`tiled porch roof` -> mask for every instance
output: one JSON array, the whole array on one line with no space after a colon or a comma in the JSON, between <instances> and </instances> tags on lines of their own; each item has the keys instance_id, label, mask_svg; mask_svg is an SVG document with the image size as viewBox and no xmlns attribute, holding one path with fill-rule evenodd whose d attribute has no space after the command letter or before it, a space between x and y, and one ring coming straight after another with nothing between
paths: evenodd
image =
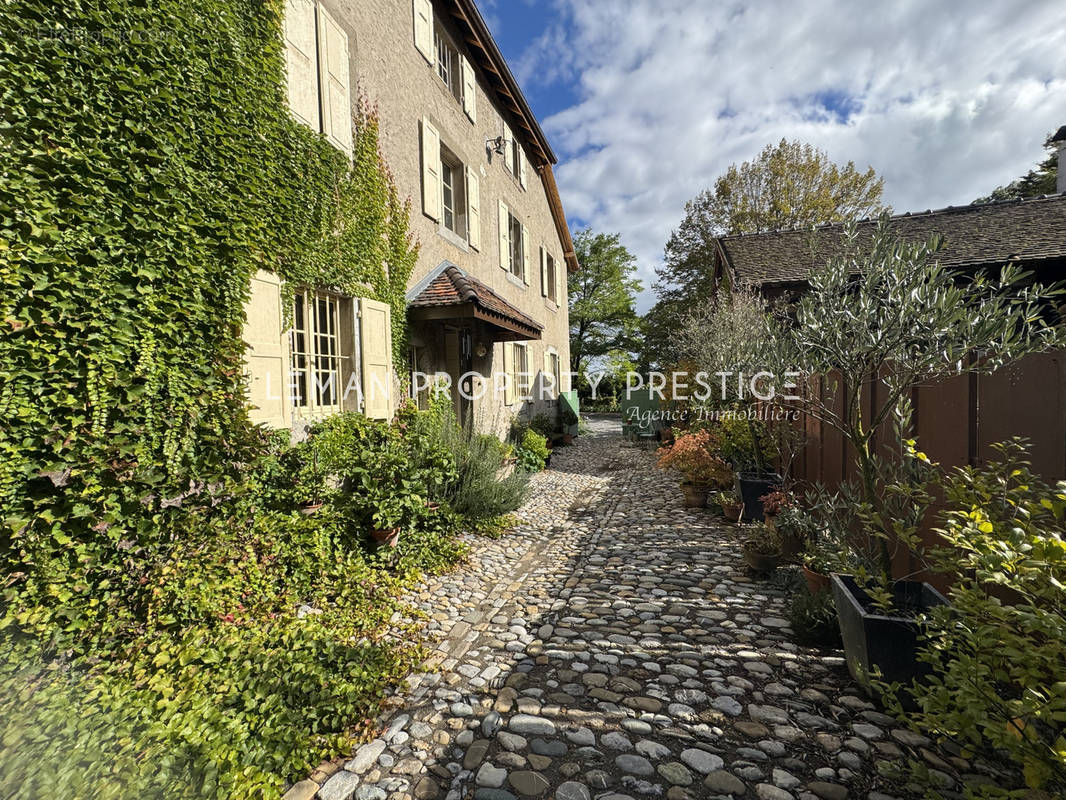
<instances>
[{"instance_id":1,"label":"tiled porch roof","mask_svg":"<svg viewBox=\"0 0 1066 800\"><path fill-rule=\"evenodd\" d=\"M513 306L480 281L468 275L455 265L448 264L420 290L407 302L410 309L438 309L452 307L469 306L474 316L518 333L528 334L528 338L539 339L543 326Z\"/></svg>"}]
</instances>

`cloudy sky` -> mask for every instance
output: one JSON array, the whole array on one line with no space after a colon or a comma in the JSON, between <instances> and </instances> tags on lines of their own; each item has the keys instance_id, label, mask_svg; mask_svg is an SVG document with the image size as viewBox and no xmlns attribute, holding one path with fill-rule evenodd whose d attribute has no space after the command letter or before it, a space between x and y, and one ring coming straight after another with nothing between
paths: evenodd
<instances>
[{"instance_id":1,"label":"cloudy sky","mask_svg":"<svg viewBox=\"0 0 1066 800\"><path fill-rule=\"evenodd\" d=\"M1066 0L1011 0L846 2L842 0L751 0L745 4L720 0L479 0L480 7L558 155L557 178L571 225L621 233L625 244L639 258L641 278L649 288L667 238L680 221L685 201L712 183L730 163L751 159L766 145L785 137L814 143L837 161L872 167L885 179L885 201L898 212L964 204L1023 174L1042 157L1044 136L1066 122ZM647 289L638 304L643 312L653 300Z\"/></svg>"}]
</instances>

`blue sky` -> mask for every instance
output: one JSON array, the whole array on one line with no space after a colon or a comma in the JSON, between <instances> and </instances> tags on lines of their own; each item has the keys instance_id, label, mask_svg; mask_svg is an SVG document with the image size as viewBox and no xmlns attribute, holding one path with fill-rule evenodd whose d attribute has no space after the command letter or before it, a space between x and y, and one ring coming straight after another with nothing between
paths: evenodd
<instances>
[{"instance_id":1,"label":"blue sky","mask_svg":"<svg viewBox=\"0 0 1066 800\"><path fill-rule=\"evenodd\" d=\"M1066 123L1066 4L1061 0L893 0L877 4L822 0L479 0L480 8L559 158L556 174L570 223L622 234L623 241L637 257L645 290L637 305L642 312L652 303L650 287L667 238L683 217L685 202L713 183L729 164L747 160L783 137L813 143L836 161L872 167L885 179L885 201L898 212L964 204L1017 177L1043 157L1044 136Z\"/></svg>"}]
</instances>

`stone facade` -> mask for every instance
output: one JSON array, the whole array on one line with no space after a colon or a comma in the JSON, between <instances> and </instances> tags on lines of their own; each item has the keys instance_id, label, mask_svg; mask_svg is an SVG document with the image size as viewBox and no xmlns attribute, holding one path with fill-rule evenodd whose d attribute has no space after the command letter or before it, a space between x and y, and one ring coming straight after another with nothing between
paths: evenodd
<instances>
[{"instance_id":1,"label":"stone facade","mask_svg":"<svg viewBox=\"0 0 1066 800\"><path fill-rule=\"evenodd\" d=\"M455 15L457 4L445 2L422 5L432 8L434 35L443 34L459 59L466 57L476 85L474 121L441 76L438 64L430 62L416 44L415 25L420 3L409 0L321 0L319 5L347 32L352 106L360 92L379 110L381 146L402 197L411 198L411 230L421 246L418 261L408 286L413 290L445 261L456 265L543 327L540 340L525 341L530 372L542 373L549 348L558 355L563 389L570 389L565 374L569 360L565 269L573 260L569 236L561 236L551 204L554 181L547 185L540 172L551 164L527 128L539 131L535 120L516 113L495 88L500 82L485 70L485 52L466 45L470 32ZM455 406L484 429L505 430L515 413L531 414L555 410L555 399L507 402L503 392L492 391L489 376L504 369L504 343L492 325L458 315L411 323L412 368L425 372L447 372L456 383L461 365L485 376L485 396L466 408ZM424 200L423 127L427 119L451 158L472 172L479 186L480 237L458 235L427 214ZM501 199L525 227L530 262L525 280L502 268L498 210ZM522 147L527 160L525 187L493 144L509 130ZM551 255L560 277L556 303L541 292L540 248ZM492 66L498 73L507 69L502 60ZM468 242L480 238L478 249ZM539 386L539 374L530 381ZM458 59L451 68L460 70Z\"/></svg>"}]
</instances>

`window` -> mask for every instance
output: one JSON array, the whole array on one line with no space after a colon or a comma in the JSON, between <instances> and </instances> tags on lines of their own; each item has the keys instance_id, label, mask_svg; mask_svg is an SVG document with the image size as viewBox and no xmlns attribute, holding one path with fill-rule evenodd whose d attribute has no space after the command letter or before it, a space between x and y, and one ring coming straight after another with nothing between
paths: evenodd
<instances>
[{"instance_id":1,"label":"window","mask_svg":"<svg viewBox=\"0 0 1066 800\"><path fill-rule=\"evenodd\" d=\"M512 355L511 364L512 368L510 378L515 389L516 397L520 400L526 399L530 393L531 377L529 372L528 355L528 349L527 345L512 342Z\"/></svg>"},{"instance_id":2,"label":"window","mask_svg":"<svg viewBox=\"0 0 1066 800\"><path fill-rule=\"evenodd\" d=\"M549 368L553 383L552 384L554 390L557 394L561 391L560 360L557 352L548 352Z\"/></svg>"},{"instance_id":3,"label":"window","mask_svg":"<svg viewBox=\"0 0 1066 800\"><path fill-rule=\"evenodd\" d=\"M290 336L292 382L291 387L293 406L308 413L338 411L344 386L340 377L348 359L341 356L340 328L340 312L341 298L322 292L296 292L292 328Z\"/></svg>"},{"instance_id":4,"label":"window","mask_svg":"<svg viewBox=\"0 0 1066 800\"><path fill-rule=\"evenodd\" d=\"M509 146L511 150L510 164L512 173L515 178L521 179L523 151L516 137L512 137Z\"/></svg>"},{"instance_id":5,"label":"window","mask_svg":"<svg viewBox=\"0 0 1066 800\"><path fill-rule=\"evenodd\" d=\"M542 296L546 297L550 300L558 304L556 265L554 258L550 253L542 248Z\"/></svg>"},{"instance_id":6,"label":"window","mask_svg":"<svg viewBox=\"0 0 1066 800\"><path fill-rule=\"evenodd\" d=\"M520 222L514 215L509 213L508 216L508 233L510 244L509 263L511 273L518 277L522 277L524 270L524 260L523 227Z\"/></svg>"},{"instance_id":7,"label":"window","mask_svg":"<svg viewBox=\"0 0 1066 800\"><path fill-rule=\"evenodd\" d=\"M441 151L442 213L442 222L446 228L462 238L467 240L467 209L465 180L466 172L463 166L448 149L442 146Z\"/></svg>"},{"instance_id":8,"label":"window","mask_svg":"<svg viewBox=\"0 0 1066 800\"><path fill-rule=\"evenodd\" d=\"M459 54L448 38L439 31L435 32L436 47L436 59L437 73L451 93L456 99L462 101L462 80Z\"/></svg>"}]
</instances>

